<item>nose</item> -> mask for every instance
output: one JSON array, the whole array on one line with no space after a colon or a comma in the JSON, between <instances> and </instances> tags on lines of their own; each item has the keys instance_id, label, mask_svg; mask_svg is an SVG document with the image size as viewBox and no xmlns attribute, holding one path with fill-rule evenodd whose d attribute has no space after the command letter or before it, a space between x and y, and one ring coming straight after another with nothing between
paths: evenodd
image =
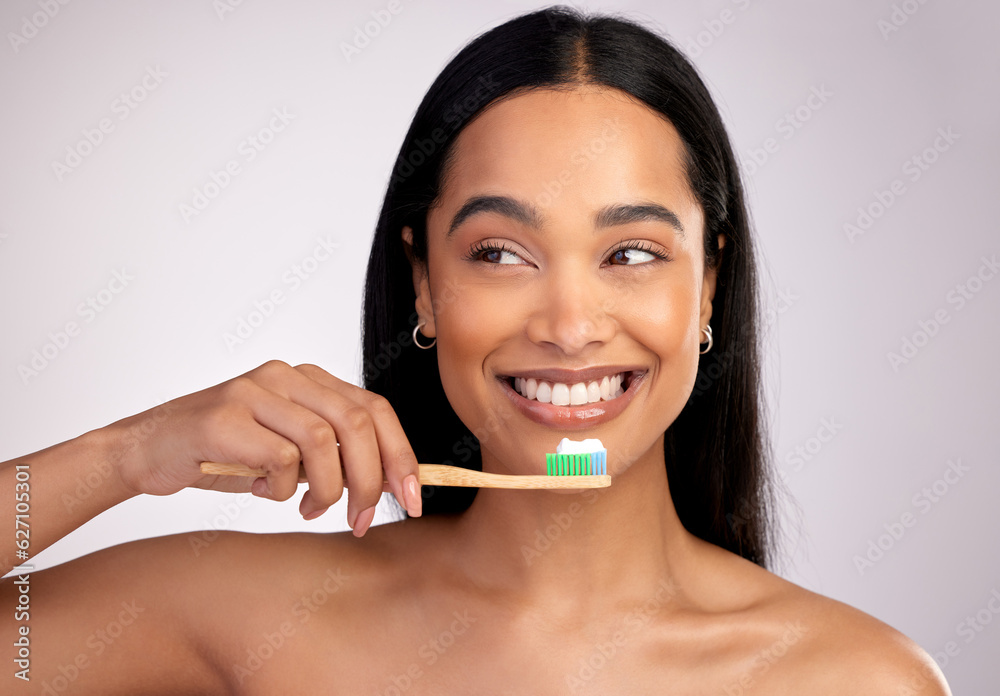
<instances>
[{"instance_id":1,"label":"nose","mask_svg":"<svg viewBox=\"0 0 1000 696\"><path fill-rule=\"evenodd\" d=\"M609 342L615 335L616 325L613 315L615 304L612 294L596 279L568 278L561 274L552 276L549 282L540 286L541 294L537 299L536 310L530 314L526 326L527 338L536 344L554 346L567 355L578 355L592 344L598 345Z\"/></svg>"}]
</instances>

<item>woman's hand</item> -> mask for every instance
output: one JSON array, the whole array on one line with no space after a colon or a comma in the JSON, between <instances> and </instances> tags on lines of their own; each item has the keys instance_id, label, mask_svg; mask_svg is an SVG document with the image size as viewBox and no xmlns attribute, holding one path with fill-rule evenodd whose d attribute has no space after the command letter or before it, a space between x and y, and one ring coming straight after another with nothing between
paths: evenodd
<instances>
[{"instance_id":1,"label":"woman's hand","mask_svg":"<svg viewBox=\"0 0 1000 696\"><path fill-rule=\"evenodd\" d=\"M375 506L385 486L412 516L420 516L421 506L417 460L390 404L382 397L341 380L314 365L292 366L273 360L241 376L107 426L121 443L118 471L125 486L139 494L168 495L188 487L252 494L283 502L296 492L301 461L309 487L300 504L300 513L307 519L314 519L339 500L344 491L346 471L348 498L348 522L357 537L363 535L373 520ZM233 463L267 471L267 476L256 479L202 474L199 467L202 461Z\"/></svg>"}]
</instances>

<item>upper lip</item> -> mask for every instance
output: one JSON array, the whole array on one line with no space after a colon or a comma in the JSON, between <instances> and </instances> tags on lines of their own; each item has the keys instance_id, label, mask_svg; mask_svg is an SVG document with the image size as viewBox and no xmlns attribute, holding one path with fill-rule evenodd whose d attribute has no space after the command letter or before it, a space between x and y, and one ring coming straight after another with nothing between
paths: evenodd
<instances>
[{"instance_id":1,"label":"upper lip","mask_svg":"<svg viewBox=\"0 0 1000 696\"><path fill-rule=\"evenodd\" d=\"M497 373L501 376L508 378L519 377L527 379L532 378L556 383L573 384L598 380L606 376L612 376L622 373L632 372L637 373L644 372L645 368L633 365L618 366L613 365L597 366L575 370L560 368L543 368L519 370Z\"/></svg>"}]
</instances>

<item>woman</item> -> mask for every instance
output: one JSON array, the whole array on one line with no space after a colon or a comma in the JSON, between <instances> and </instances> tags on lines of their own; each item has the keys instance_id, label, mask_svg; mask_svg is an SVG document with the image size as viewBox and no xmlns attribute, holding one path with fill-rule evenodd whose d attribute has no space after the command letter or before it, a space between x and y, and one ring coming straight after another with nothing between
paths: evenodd
<instances>
[{"instance_id":1,"label":"woman","mask_svg":"<svg viewBox=\"0 0 1000 696\"><path fill-rule=\"evenodd\" d=\"M125 498L140 494L167 495L191 486L286 500L296 491L301 461L309 484L299 509L308 520L319 516L347 490L349 534L224 534L212 541L184 534L123 544L30 577L30 676L36 693L676 693L950 693L934 663L912 642L873 618L784 581L765 569L771 550L770 497L759 397L753 245L735 160L717 110L691 65L660 38L629 22L552 9L517 18L472 41L443 71L416 112L389 185L369 262L364 332L365 390L314 367L268 363L250 373L3 466L4 509L11 520L18 472L30 471L33 553ZM442 462L509 474L541 473L545 456L562 437L602 439L614 484L597 492L420 489L416 462ZM200 461L236 462L269 472L258 480L203 476ZM369 529L384 480L408 519ZM102 485L68 512L61 502L78 476L99 475ZM5 582L4 602L20 603L26 583ZM4 633L14 660L24 659L17 634ZM9 570L17 547L4 541Z\"/></svg>"}]
</instances>

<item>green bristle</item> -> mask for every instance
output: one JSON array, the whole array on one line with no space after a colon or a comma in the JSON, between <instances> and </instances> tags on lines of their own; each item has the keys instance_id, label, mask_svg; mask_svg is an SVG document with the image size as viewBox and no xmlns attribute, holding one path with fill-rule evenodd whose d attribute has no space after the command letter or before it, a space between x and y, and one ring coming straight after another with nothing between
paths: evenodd
<instances>
[{"instance_id":1,"label":"green bristle","mask_svg":"<svg viewBox=\"0 0 1000 696\"><path fill-rule=\"evenodd\" d=\"M564 476L591 475L593 463L591 453L577 454L560 454L546 453L547 475Z\"/></svg>"}]
</instances>

